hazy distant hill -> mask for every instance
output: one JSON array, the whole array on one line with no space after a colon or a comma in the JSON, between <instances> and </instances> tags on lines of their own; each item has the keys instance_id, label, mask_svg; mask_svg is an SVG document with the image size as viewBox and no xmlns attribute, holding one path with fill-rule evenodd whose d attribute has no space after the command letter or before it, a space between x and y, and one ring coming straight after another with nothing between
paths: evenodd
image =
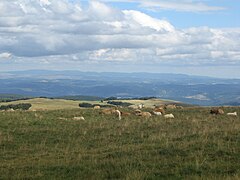
<instances>
[{"instance_id":1,"label":"hazy distant hill","mask_svg":"<svg viewBox=\"0 0 240 180\"><path fill-rule=\"evenodd\" d=\"M100 73L90 72L68 71L52 71L32 70L30 71L8 72L0 73L0 93L19 94L26 96L44 96L48 97L71 96L84 96L107 97L113 96L122 98L141 97L153 96L165 99L171 99L188 103L203 105L218 105L227 104L232 101L234 105L240 103L240 79L222 79L199 76L191 76L179 74L168 74L146 73Z\"/></svg>"},{"instance_id":2,"label":"hazy distant hill","mask_svg":"<svg viewBox=\"0 0 240 180\"><path fill-rule=\"evenodd\" d=\"M0 102L7 102L19 100L28 99L32 97L28 96L27 96L15 94L0 94Z\"/></svg>"}]
</instances>

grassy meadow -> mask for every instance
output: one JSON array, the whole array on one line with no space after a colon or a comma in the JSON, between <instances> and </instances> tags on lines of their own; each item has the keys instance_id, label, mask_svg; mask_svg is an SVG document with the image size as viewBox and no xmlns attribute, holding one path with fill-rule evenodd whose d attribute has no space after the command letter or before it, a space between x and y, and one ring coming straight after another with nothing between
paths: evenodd
<instances>
[{"instance_id":1,"label":"grassy meadow","mask_svg":"<svg viewBox=\"0 0 240 180\"><path fill-rule=\"evenodd\" d=\"M240 118L223 115L214 116L209 114L209 108L196 108L191 108L177 109L168 111L175 115L175 119L164 119L163 117L155 116L147 119L133 115L125 117L120 121L113 115L99 115L100 110L86 109L62 109L38 111L16 111L12 112L0 111L0 179L240 179ZM240 107L226 107L224 112L231 112L236 111L240 114ZM84 116L86 121L73 120L73 117ZM123 111L130 111L128 108Z\"/></svg>"},{"instance_id":2,"label":"grassy meadow","mask_svg":"<svg viewBox=\"0 0 240 180\"><path fill-rule=\"evenodd\" d=\"M72 100L58 99L38 98L34 98L25 100L20 100L9 102L0 102L0 106L3 105L13 104L26 103L30 103L32 106L30 110L51 110L70 109L74 109L79 108L79 103L88 103L92 104L109 105L107 102L107 101L102 102L100 101L86 101ZM159 99L150 99L148 100L120 100L123 102L131 103L133 107L143 103L145 106L146 107L154 107L154 105L159 105L167 103L174 103L178 101L165 100ZM115 101L120 101L118 100L112 100Z\"/></svg>"}]
</instances>

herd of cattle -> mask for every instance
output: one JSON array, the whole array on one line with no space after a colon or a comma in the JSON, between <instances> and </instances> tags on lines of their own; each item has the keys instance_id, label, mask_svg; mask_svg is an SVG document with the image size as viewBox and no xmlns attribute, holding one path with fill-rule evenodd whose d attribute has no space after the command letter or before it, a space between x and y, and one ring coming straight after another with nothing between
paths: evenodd
<instances>
[{"instance_id":1,"label":"herd of cattle","mask_svg":"<svg viewBox=\"0 0 240 180\"><path fill-rule=\"evenodd\" d=\"M116 107L103 109L100 112L100 114L109 115L116 115L120 121L122 118L122 116L128 116L133 115L149 118L152 116L162 116L165 118L174 118L174 115L171 113L166 114L166 109L168 112L172 109L183 109L183 107L182 106L178 106L174 104L170 104L166 105L155 106L152 110L148 111L144 111L144 104L140 104L135 108L133 108L133 110L129 112L125 112ZM214 108L210 110L210 114L216 115L220 115L225 113L224 112L223 109L219 108ZM230 112L232 113L227 113L228 116L237 116L237 112ZM101 107L99 106L94 106L94 109L101 109Z\"/></svg>"}]
</instances>

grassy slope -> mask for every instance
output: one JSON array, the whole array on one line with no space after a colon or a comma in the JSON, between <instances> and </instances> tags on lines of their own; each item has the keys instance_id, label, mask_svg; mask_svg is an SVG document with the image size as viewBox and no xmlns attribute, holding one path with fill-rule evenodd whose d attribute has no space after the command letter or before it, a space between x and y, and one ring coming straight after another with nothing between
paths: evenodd
<instances>
[{"instance_id":1,"label":"grassy slope","mask_svg":"<svg viewBox=\"0 0 240 180\"><path fill-rule=\"evenodd\" d=\"M108 103L106 102L101 103L100 101L76 101L72 100L56 99L38 98L33 98L35 99L21 100L5 103L0 103L0 105L13 104L25 103L29 103L32 104L31 110L49 110L68 109L74 109L79 107L79 103L88 102L86 103L95 104L100 104L105 105ZM171 102L175 102L174 101L166 100L154 99L150 99L152 100L121 100L124 102L128 102L132 104L137 105L142 103L147 107L153 107L154 103L155 104L157 105ZM115 101L120 101L118 100L117 100Z\"/></svg>"},{"instance_id":2,"label":"grassy slope","mask_svg":"<svg viewBox=\"0 0 240 180\"><path fill-rule=\"evenodd\" d=\"M115 116L101 116L97 110L83 109L25 112L20 111L10 112L0 112L0 179L29 179L33 178L52 179L114 179L118 178L125 179L164 179L168 178L175 179L211 178L213 179L240 178L240 121L239 117L216 116L209 115L209 108L189 108L189 109L171 111L177 117L173 120L166 120L161 117L153 117L150 119L144 119L135 116L125 117L119 122ZM82 114L87 121L75 121L71 119L75 116L81 116ZM237 111L240 115L240 108L226 108L225 111Z\"/></svg>"},{"instance_id":3,"label":"grassy slope","mask_svg":"<svg viewBox=\"0 0 240 180\"><path fill-rule=\"evenodd\" d=\"M72 100L56 99L38 98L33 98L35 99L23 100L16 101L5 103L0 103L0 105L9 104L29 103L32 104L31 110L49 110L66 109L74 109L79 107L79 103L86 102L87 102L89 101L74 101ZM90 101L89 102L90 103L99 103L99 101Z\"/></svg>"},{"instance_id":4,"label":"grassy slope","mask_svg":"<svg viewBox=\"0 0 240 180\"><path fill-rule=\"evenodd\" d=\"M150 99L148 100L120 100L123 102L127 102L133 104L133 106L136 105L143 104L146 106L144 107L153 108L154 106L155 105L159 105L173 103L181 103L179 102L170 100L156 99ZM117 99L116 101L118 101Z\"/></svg>"}]
</instances>

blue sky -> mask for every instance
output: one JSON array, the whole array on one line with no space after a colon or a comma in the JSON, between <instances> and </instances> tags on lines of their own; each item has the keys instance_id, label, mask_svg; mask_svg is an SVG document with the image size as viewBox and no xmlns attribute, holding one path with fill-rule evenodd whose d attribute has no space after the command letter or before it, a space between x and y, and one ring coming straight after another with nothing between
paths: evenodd
<instances>
[{"instance_id":1,"label":"blue sky","mask_svg":"<svg viewBox=\"0 0 240 180\"><path fill-rule=\"evenodd\" d=\"M191 11L186 11L175 9L161 9L155 10L142 7L136 2L129 3L123 2L107 2L113 6L113 7L123 9L134 9L139 10L152 16L153 17L161 19L164 18L168 20L178 28L186 28L196 26L194 27L201 26L206 26L214 28L238 27L240 27L240 0L210 0L206 1L201 1L206 5L216 7L220 7L224 10L214 11L207 11L203 12ZM180 3L182 1L176 1Z\"/></svg>"},{"instance_id":2,"label":"blue sky","mask_svg":"<svg viewBox=\"0 0 240 180\"><path fill-rule=\"evenodd\" d=\"M235 0L157 0L94 0L90 1L74 0L37 0L33 1L25 0L0 0L0 71L35 69L64 70L128 72L146 72L175 73L240 78L240 0Z\"/></svg>"}]
</instances>

